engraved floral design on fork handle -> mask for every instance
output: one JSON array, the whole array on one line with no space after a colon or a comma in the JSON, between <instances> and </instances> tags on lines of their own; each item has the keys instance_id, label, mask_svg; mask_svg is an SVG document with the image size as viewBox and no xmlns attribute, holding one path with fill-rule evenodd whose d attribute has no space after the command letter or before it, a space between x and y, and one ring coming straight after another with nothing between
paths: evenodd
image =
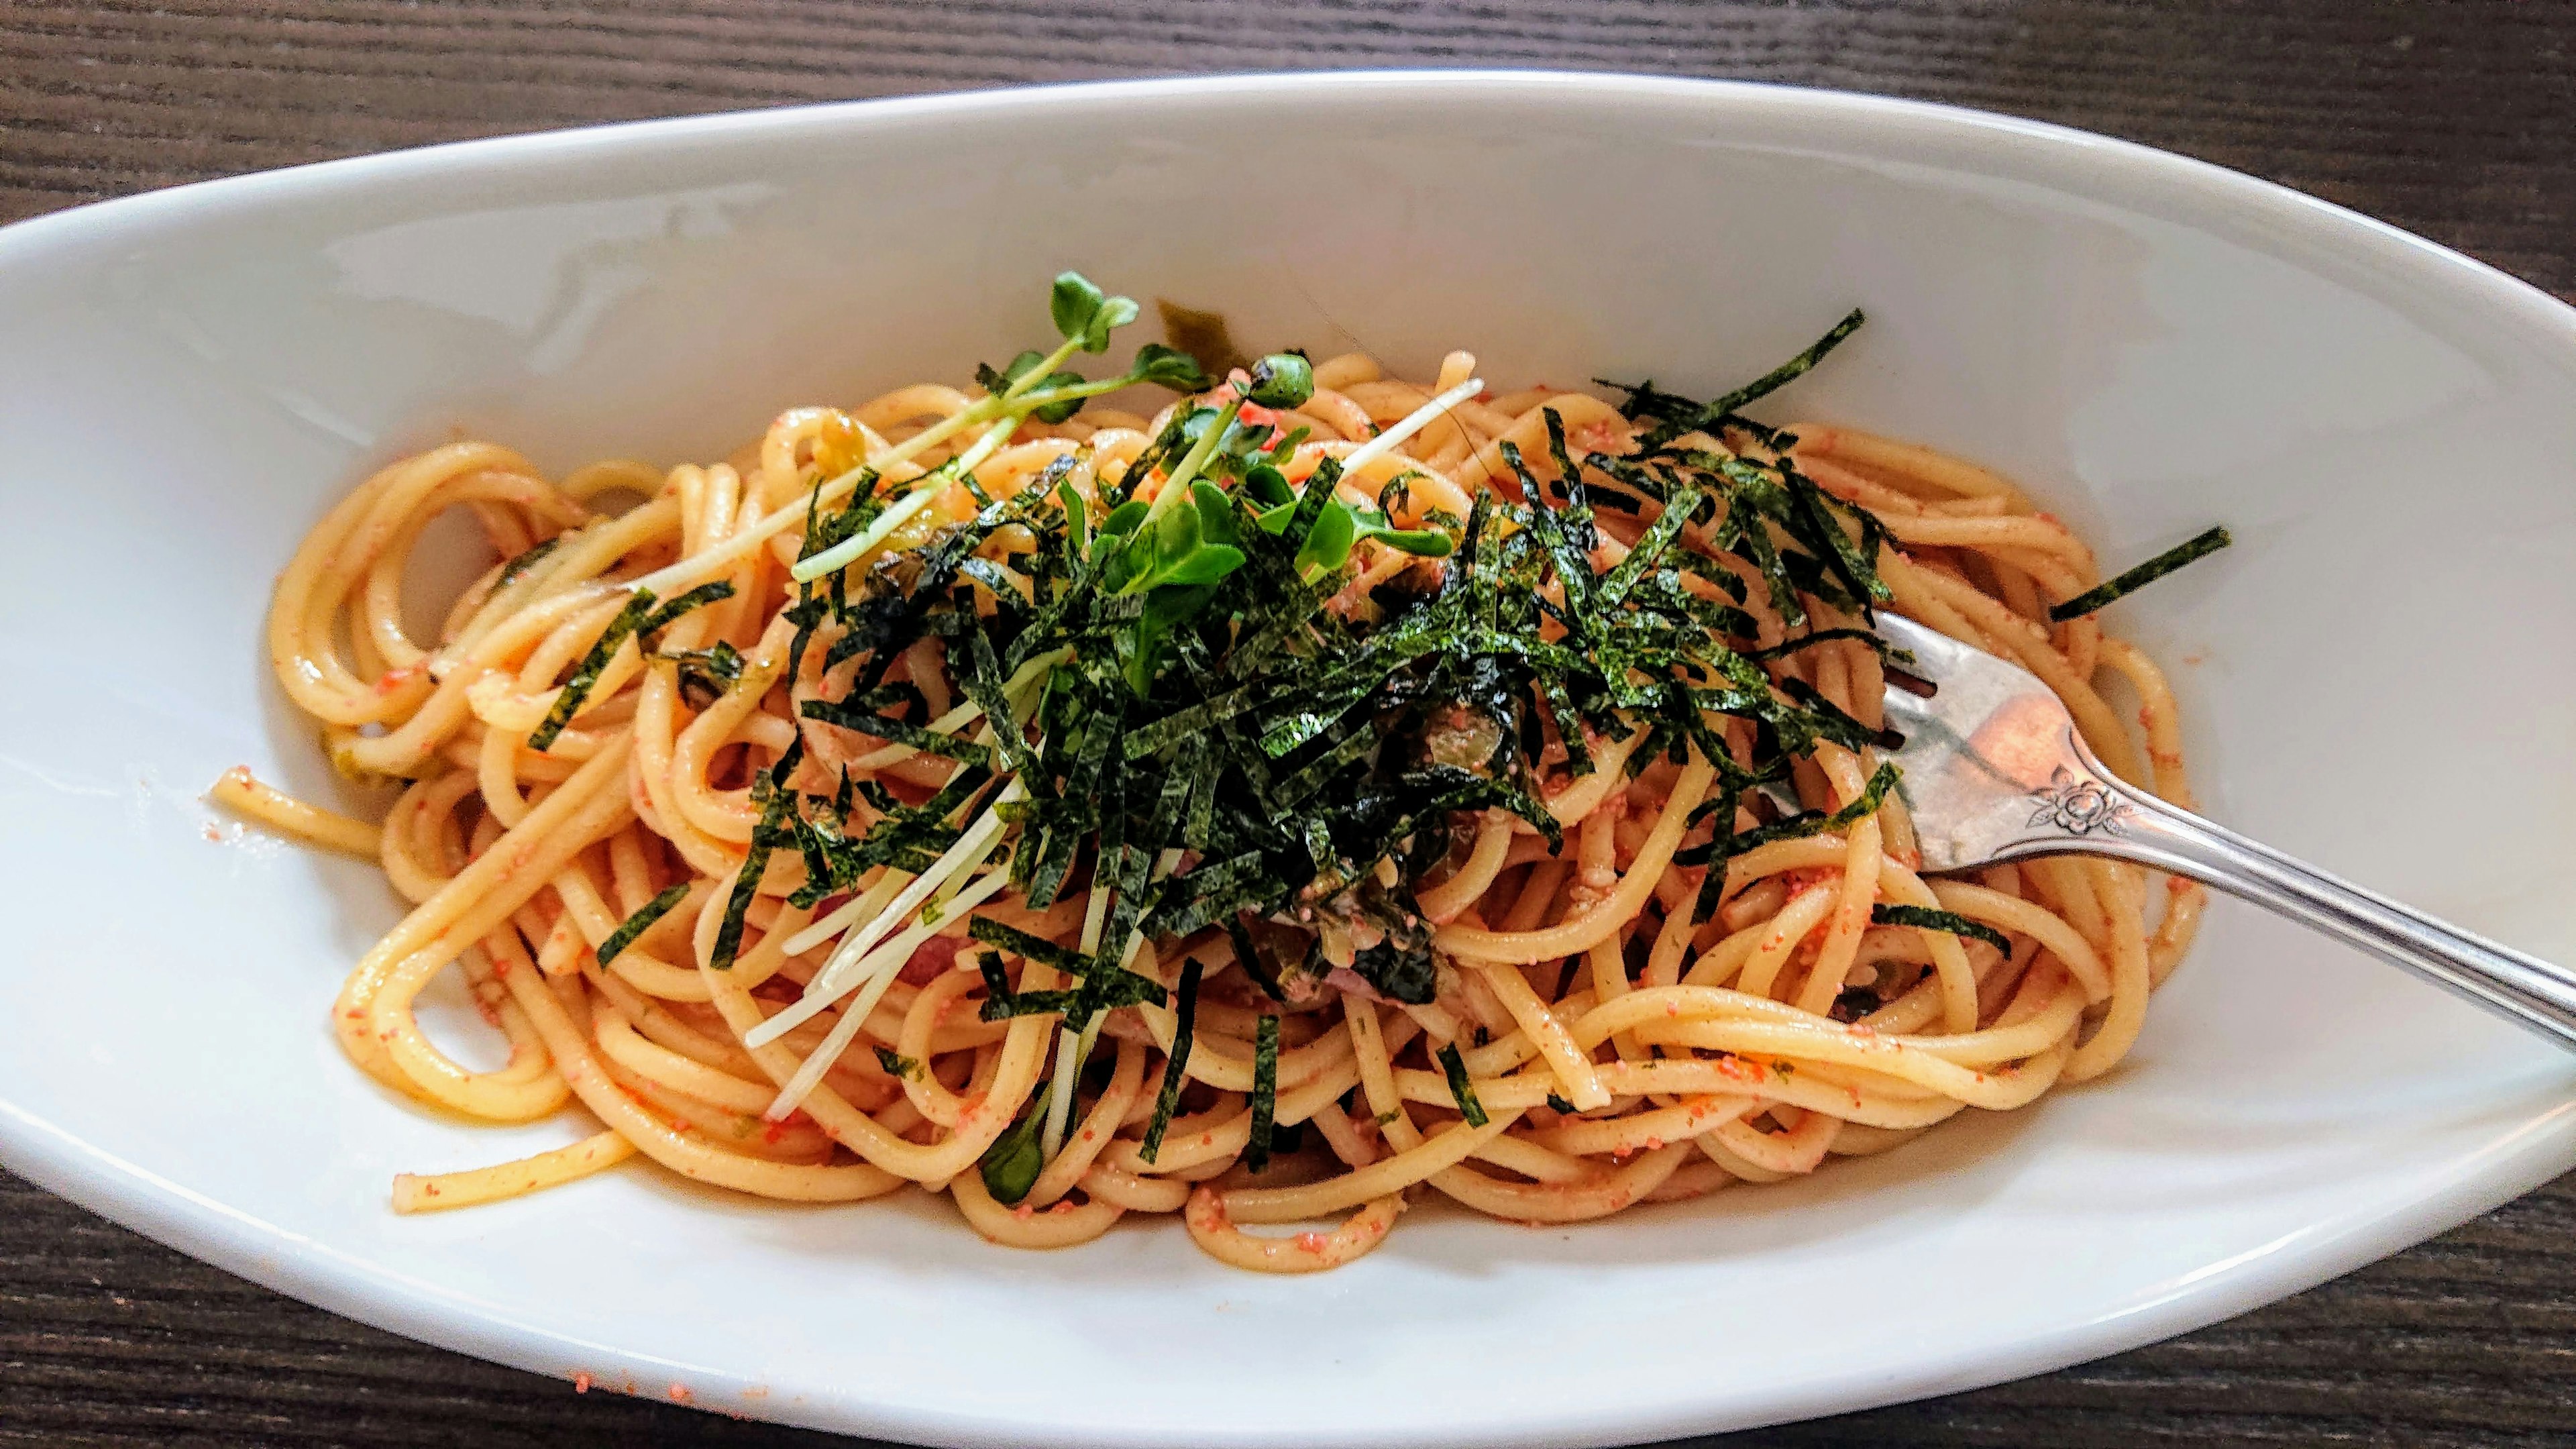
<instances>
[{"instance_id":1,"label":"engraved floral design on fork handle","mask_svg":"<svg viewBox=\"0 0 2576 1449\"><path fill-rule=\"evenodd\" d=\"M2125 835L2135 807L2094 779L2079 777L2062 765L2057 766L2049 783L2031 794L2040 804L2027 822L2031 827L2051 826L2070 835Z\"/></svg>"}]
</instances>

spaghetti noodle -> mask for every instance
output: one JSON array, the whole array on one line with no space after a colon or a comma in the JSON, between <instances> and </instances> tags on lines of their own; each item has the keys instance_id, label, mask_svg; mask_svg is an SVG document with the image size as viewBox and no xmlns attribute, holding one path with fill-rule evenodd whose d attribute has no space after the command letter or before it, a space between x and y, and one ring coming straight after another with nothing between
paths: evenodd
<instances>
[{"instance_id":1,"label":"spaghetti noodle","mask_svg":"<svg viewBox=\"0 0 2576 1449\"><path fill-rule=\"evenodd\" d=\"M1389 378L1367 357L1273 357L1218 382L1166 348L1096 383L1061 368L1136 314L1068 273L1052 299L1063 346L958 388L919 383L847 410L796 407L730 460L664 471L613 461L552 481L506 447L460 441L378 471L315 528L278 582L268 640L279 680L349 774L406 782L380 828L291 800L233 771L218 798L301 839L376 856L412 911L351 971L332 1018L351 1061L400 1094L497 1123L584 1109L602 1129L569 1147L478 1171L397 1180L402 1211L483 1203L569 1182L639 1153L688 1178L783 1201L848 1202L921 1186L999 1243L1048 1248L1094 1239L1126 1214L1176 1214L1210 1255L1255 1271L1314 1271L1369 1253L1421 1189L1515 1221L1580 1221L1892 1149L1968 1107L2007 1111L2118 1063L2198 922L2199 889L2119 863L2054 859L1927 879L1882 745L1880 606L2021 662L2054 686L2112 770L2189 805L2173 700L2155 665L2088 617L2049 619L2099 578L2086 544L1990 471L1841 426L1763 427L1737 411L1817 361L1854 323L1762 381L1706 405L1641 386L1620 401L1539 387L1497 397L1454 352L1428 383ZM501 556L421 642L403 624L402 581L430 521L464 508ZM414 1004L453 968L510 1049L505 1066L469 1070L422 1032ZM1085 400L1144 383L1183 394L1152 418ZM2096 683L2114 679L2143 705L2133 739Z\"/></svg>"}]
</instances>

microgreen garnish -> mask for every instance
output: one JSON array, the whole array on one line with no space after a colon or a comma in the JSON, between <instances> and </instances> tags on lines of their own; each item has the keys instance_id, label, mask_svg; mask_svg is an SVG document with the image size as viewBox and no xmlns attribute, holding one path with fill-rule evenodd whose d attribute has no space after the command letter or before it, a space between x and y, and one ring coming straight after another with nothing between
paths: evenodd
<instances>
[{"instance_id":1,"label":"microgreen garnish","mask_svg":"<svg viewBox=\"0 0 2576 1449\"><path fill-rule=\"evenodd\" d=\"M600 942L594 953L598 964L605 967L689 894L690 886L680 883L664 890L626 919Z\"/></svg>"},{"instance_id":2,"label":"microgreen garnish","mask_svg":"<svg viewBox=\"0 0 2576 1449\"><path fill-rule=\"evenodd\" d=\"M1004 1206L1015 1206L1027 1196L1046 1165L1040 1137L1046 1113L1044 1094L1033 1097L1030 1108L983 1153L978 1164L982 1180L989 1195Z\"/></svg>"},{"instance_id":3,"label":"microgreen garnish","mask_svg":"<svg viewBox=\"0 0 2576 1449\"><path fill-rule=\"evenodd\" d=\"M2126 571L2096 587L2051 608L2048 615L2053 622L2064 622L2091 614L2122 597L2232 543L2230 531L2223 525L2211 528L2180 545Z\"/></svg>"},{"instance_id":4,"label":"microgreen garnish","mask_svg":"<svg viewBox=\"0 0 2576 1449\"><path fill-rule=\"evenodd\" d=\"M1931 908L1899 904L1881 903L1873 906L1871 918L1873 924L1909 927L1943 932L1983 942L1990 945L2007 956L2011 955L2013 948L2009 938L1993 928L1955 913Z\"/></svg>"},{"instance_id":5,"label":"microgreen garnish","mask_svg":"<svg viewBox=\"0 0 2576 1449\"><path fill-rule=\"evenodd\" d=\"M1476 1094L1459 1048L1454 1042L1441 1046L1436 1055L1445 1075L1454 1102L1469 1127L1482 1127L1488 1125L1489 1119Z\"/></svg>"},{"instance_id":6,"label":"microgreen garnish","mask_svg":"<svg viewBox=\"0 0 2576 1449\"><path fill-rule=\"evenodd\" d=\"M1111 330L1131 322L1139 315L1139 307L1131 298L1106 296L1100 288L1078 273L1066 272L1055 278L1050 299L1051 317L1060 335L1091 353L1105 352Z\"/></svg>"}]
</instances>

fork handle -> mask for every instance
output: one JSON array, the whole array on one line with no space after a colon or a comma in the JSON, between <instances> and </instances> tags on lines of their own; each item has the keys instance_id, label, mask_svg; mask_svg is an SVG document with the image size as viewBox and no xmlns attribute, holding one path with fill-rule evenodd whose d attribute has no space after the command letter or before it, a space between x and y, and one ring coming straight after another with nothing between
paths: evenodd
<instances>
[{"instance_id":1,"label":"fork handle","mask_svg":"<svg viewBox=\"0 0 2576 1449\"><path fill-rule=\"evenodd\" d=\"M2379 957L2576 1049L2576 972L2491 942L2314 867L2130 787L2101 766L2077 738L2077 749L2094 775L2100 793L2085 791L2083 781L2050 797L2062 807L2045 826L2054 830L2054 841L2024 853L2084 852L2113 856L2191 877Z\"/></svg>"}]
</instances>

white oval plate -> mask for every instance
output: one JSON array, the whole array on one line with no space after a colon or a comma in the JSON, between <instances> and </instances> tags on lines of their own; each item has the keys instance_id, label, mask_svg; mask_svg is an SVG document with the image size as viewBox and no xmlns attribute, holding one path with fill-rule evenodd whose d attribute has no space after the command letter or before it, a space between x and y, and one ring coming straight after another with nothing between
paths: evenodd
<instances>
[{"instance_id":1,"label":"white oval plate","mask_svg":"<svg viewBox=\"0 0 2576 1449\"><path fill-rule=\"evenodd\" d=\"M2491 270L2329 206L2176 157L2023 122L1845 95L1611 77L1456 73L1247 78L995 93L677 121L446 147L178 189L0 231L1 797L11 949L0 960L0 1161L71 1198L231 1270L362 1320L490 1359L742 1414L942 1444L1203 1445L1587 1445L1722 1429L1966 1388L2121 1350L2279 1298L2468 1218L2576 1163L2566 1058L2388 970L2225 904L2114 1077L1803 1181L1546 1232L1421 1207L1374 1257L1319 1279L1254 1278L1214 1266L1164 1223L1051 1256L997 1250L926 1199L809 1211L701 1192L639 1165L526 1202L411 1220L387 1210L390 1173L493 1162L576 1129L474 1130L391 1101L341 1060L324 1015L344 968L397 913L374 871L243 835L197 798L232 763L330 794L312 739L265 674L260 633L270 579L306 526L375 462L468 429L562 467L597 456L718 457L787 403L841 401L1007 356L1042 331L1044 279L1072 265L1117 288L1231 310L1247 340L1369 349L1420 374L1460 345L1500 382L1642 376L1701 392L1767 368L1857 301L1874 320L1791 404L1948 447L2018 474L2121 562L2225 519L2239 547L2141 596L2126 621L2174 669L2214 813L2254 834L2529 949L2576 953L2564 887L2576 849L2576 314Z\"/></svg>"}]
</instances>

